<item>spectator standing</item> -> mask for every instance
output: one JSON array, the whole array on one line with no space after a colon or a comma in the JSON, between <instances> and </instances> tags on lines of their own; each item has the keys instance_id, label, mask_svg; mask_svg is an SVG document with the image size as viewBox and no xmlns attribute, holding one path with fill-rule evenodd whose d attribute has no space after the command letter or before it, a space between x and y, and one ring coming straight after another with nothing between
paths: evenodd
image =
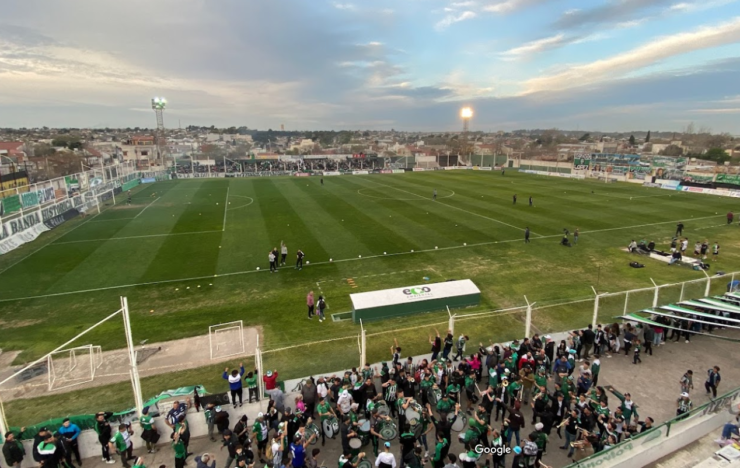
<instances>
[{"instance_id":1,"label":"spectator standing","mask_svg":"<svg viewBox=\"0 0 740 468\"><path fill-rule=\"evenodd\" d=\"M595 335L592 324L588 324L587 329L582 332L581 340L582 348L582 352L580 361L583 361L585 359L589 359L589 354L593 347L595 340Z\"/></svg>"},{"instance_id":2,"label":"spectator standing","mask_svg":"<svg viewBox=\"0 0 740 468\"><path fill-rule=\"evenodd\" d=\"M106 463L111 464L115 463L110 456L109 443L112 437L112 429L108 420L112 415L114 413L108 412L100 412L96 414L96 422L95 429L98 435L98 440L102 448L102 456Z\"/></svg>"},{"instance_id":3,"label":"spectator standing","mask_svg":"<svg viewBox=\"0 0 740 468\"><path fill-rule=\"evenodd\" d=\"M74 454L78 465L82 464L79 451L78 438L81 432L80 428L75 424L71 423L70 418L65 418L62 425L58 430L59 436L65 440L68 449L65 454L65 458L68 465L72 466L71 459L72 454Z\"/></svg>"},{"instance_id":4,"label":"spectator standing","mask_svg":"<svg viewBox=\"0 0 740 468\"><path fill-rule=\"evenodd\" d=\"M311 319L313 318L314 312L315 303L314 298L314 292L310 291L307 296L306 303L307 301L308 314L308 318Z\"/></svg>"},{"instance_id":5,"label":"spectator standing","mask_svg":"<svg viewBox=\"0 0 740 468\"><path fill-rule=\"evenodd\" d=\"M278 372L277 370L271 371L268 370L265 376L263 376L263 381L265 385L265 390L269 391L271 390L275 390L277 385Z\"/></svg>"},{"instance_id":6,"label":"spectator standing","mask_svg":"<svg viewBox=\"0 0 740 468\"><path fill-rule=\"evenodd\" d=\"M254 396L255 401L259 403L259 393L257 383L257 375L258 373L256 369L254 372L250 371L244 379L245 383L247 384L248 392L248 403L252 403L252 399Z\"/></svg>"},{"instance_id":7,"label":"spectator standing","mask_svg":"<svg viewBox=\"0 0 740 468\"><path fill-rule=\"evenodd\" d=\"M142 429L141 437L145 442L147 453L154 453L158 450L154 447L160 436L154 427L154 422L153 418L149 413L149 406L142 409L142 415L139 420L139 423Z\"/></svg>"},{"instance_id":8,"label":"spectator standing","mask_svg":"<svg viewBox=\"0 0 740 468\"><path fill-rule=\"evenodd\" d=\"M307 416L312 418L314 417L315 409L318 399L318 394L316 385L314 383L312 378L308 378L300 391L303 398L303 401L306 407L306 412Z\"/></svg>"},{"instance_id":9,"label":"spectator standing","mask_svg":"<svg viewBox=\"0 0 740 468\"><path fill-rule=\"evenodd\" d=\"M706 393L708 394L712 393L712 398L716 398L717 394L717 387L719 386L721 379L720 372L720 368L717 366L715 366L707 371L708 375L705 385Z\"/></svg>"},{"instance_id":10,"label":"spectator standing","mask_svg":"<svg viewBox=\"0 0 740 468\"><path fill-rule=\"evenodd\" d=\"M242 375L243 377L245 370L241 362L239 370L233 369L229 375L229 368L227 367L223 373L223 379L228 380L231 396L231 400L234 408L237 408L237 396L239 401L239 407L242 407L243 397Z\"/></svg>"},{"instance_id":11,"label":"spectator standing","mask_svg":"<svg viewBox=\"0 0 740 468\"><path fill-rule=\"evenodd\" d=\"M25 450L19 436L24 433L26 428L22 427L19 434L17 436L11 431L6 432L4 435L5 440L2 451L5 461L9 467L19 468L21 465L25 456Z\"/></svg>"}]
</instances>

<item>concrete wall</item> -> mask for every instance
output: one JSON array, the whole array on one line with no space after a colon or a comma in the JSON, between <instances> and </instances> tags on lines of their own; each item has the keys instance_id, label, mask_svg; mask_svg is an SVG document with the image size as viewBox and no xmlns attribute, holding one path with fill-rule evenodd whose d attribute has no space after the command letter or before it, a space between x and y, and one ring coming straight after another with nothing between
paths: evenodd
<instances>
[{"instance_id":1,"label":"concrete wall","mask_svg":"<svg viewBox=\"0 0 740 468\"><path fill-rule=\"evenodd\" d=\"M79 444L80 454L83 459L93 457L102 458L101 446L98 440L97 433L93 430L85 430L79 437ZM234 409L230 406L222 406L222 409L228 412L230 416L229 424L231 428L243 414L247 415L251 424L261 410L266 409L267 404L266 400L261 403L246 404L241 408ZM191 408L187 416L187 420L190 426L191 438L207 436L207 427L203 411L197 412ZM158 445L169 445L171 430L165 423L164 416L155 417L155 425L161 437ZM27 440L23 442L27 453L20 468L30 468L37 465L32 456L33 451L32 440ZM134 434L132 441L135 449L145 445L140 436L142 431L138 423L132 423ZM7 466L4 459L0 456L3 468ZM117 432L117 427L113 426L113 433ZM117 466L120 466L120 461L116 458Z\"/></svg>"},{"instance_id":2,"label":"concrete wall","mask_svg":"<svg viewBox=\"0 0 740 468\"><path fill-rule=\"evenodd\" d=\"M720 428L726 423L734 420L734 416L730 411L740 399L740 390L723 399L715 400L705 411L679 422L672 423L670 429L664 425L659 427L652 432L633 441L626 441L610 450L586 460L570 465L572 467L629 468L645 466L658 460L674 452Z\"/></svg>"}]
</instances>

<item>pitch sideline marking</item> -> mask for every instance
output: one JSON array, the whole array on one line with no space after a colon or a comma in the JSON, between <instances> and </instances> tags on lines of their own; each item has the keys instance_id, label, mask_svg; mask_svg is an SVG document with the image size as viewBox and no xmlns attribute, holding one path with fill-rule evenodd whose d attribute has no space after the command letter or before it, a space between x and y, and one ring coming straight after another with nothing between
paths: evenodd
<instances>
[{"instance_id":1,"label":"pitch sideline marking","mask_svg":"<svg viewBox=\"0 0 740 468\"><path fill-rule=\"evenodd\" d=\"M524 231L524 229L484 215L451 205L440 202L438 204L462 211L466 213L496 222L500 224L508 226L520 231ZM422 196L406 190L372 181L373 183L390 188L414 195L425 200L426 198ZM547 237L536 233L534 231L530 231L530 233L540 237Z\"/></svg>"},{"instance_id":2,"label":"pitch sideline marking","mask_svg":"<svg viewBox=\"0 0 740 468\"><path fill-rule=\"evenodd\" d=\"M143 286L210 279L217 277L234 276L247 274L260 273L257 269L235 272L196 277L173 279L131 284L56 293L34 296L0 299L0 303L7 302L54 297L84 293ZM414 251L414 253L426 253L447 250L454 250L463 248L484 246L515 242L523 242L523 238L476 243L465 246L459 245ZM677 223L686 219L646 224L603 229L588 231L582 231L581 234L593 234L610 231ZM333 260L334 263L354 261L413 254L412 252L406 251L381 255L367 256L360 258L353 257L345 259ZM542 236L536 239L543 239L560 238L560 234ZM713 215L690 219L699 220L714 218L725 215ZM323 265L333 263L328 261L316 262L312 265ZM207 232L222 232L220 231L203 231Z\"/></svg>"},{"instance_id":3,"label":"pitch sideline marking","mask_svg":"<svg viewBox=\"0 0 740 468\"><path fill-rule=\"evenodd\" d=\"M194 235L201 234L223 232L220 230L211 230L209 231L196 231L192 232L176 233L158 234L137 236L115 237L108 238L102 239L87 239L74 241L58 242L54 245L61 245L78 243L91 242L99 242L113 240L122 240L137 239L159 237L171 236L188 235Z\"/></svg>"},{"instance_id":4,"label":"pitch sideline marking","mask_svg":"<svg viewBox=\"0 0 740 468\"><path fill-rule=\"evenodd\" d=\"M7 271L40 251L50 245L66 236L78 228L90 222L101 213L98 213L90 218L89 220L85 221L71 229L71 230L59 237L49 242L33 252L14 263L4 269L0 271L0 276Z\"/></svg>"},{"instance_id":5,"label":"pitch sideline marking","mask_svg":"<svg viewBox=\"0 0 740 468\"><path fill-rule=\"evenodd\" d=\"M416 201L416 198L412 199L406 198L407 199L402 198L386 197L378 197L366 194L361 192L363 190L370 190L370 188L362 188L357 190L358 194L369 198L381 200L409 201ZM437 197L437 199L451 198L456 194L454 190L444 189L443 190L452 192L451 194L440 197ZM434 201L434 199L429 199L422 197L425 201Z\"/></svg>"},{"instance_id":6,"label":"pitch sideline marking","mask_svg":"<svg viewBox=\"0 0 740 468\"><path fill-rule=\"evenodd\" d=\"M135 219L137 218L153 204L161 198L162 197L158 197L141 210L133 219Z\"/></svg>"},{"instance_id":7,"label":"pitch sideline marking","mask_svg":"<svg viewBox=\"0 0 740 468\"><path fill-rule=\"evenodd\" d=\"M223 224L222 228L222 232L225 232L226 222L227 220L228 202L230 188L231 187L227 186L227 192L225 197L224 208Z\"/></svg>"}]
</instances>

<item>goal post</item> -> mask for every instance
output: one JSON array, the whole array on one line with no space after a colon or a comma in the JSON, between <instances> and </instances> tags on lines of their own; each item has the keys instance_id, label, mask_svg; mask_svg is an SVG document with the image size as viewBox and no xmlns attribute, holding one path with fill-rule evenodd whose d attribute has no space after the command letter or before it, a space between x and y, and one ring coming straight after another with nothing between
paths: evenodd
<instances>
[{"instance_id":1,"label":"goal post","mask_svg":"<svg viewBox=\"0 0 740 468\"><path fill-rule=\"evenodd\" d=\"M236 355L244 354L246 350L243 331L243 320L236 321L209 326L209 343L211 360L218 359Z\"/></svg>"},{"instance_id":2,"label":"goal post","mask_svg":"<svg viewBox=\"0 0 740 468\"><path fill-rule=\"evenodd\" d=\"M89 344L72 348L63 349L52 352L47 355L48 387L49 391L62 389L91 382L94 378L96 369L102 364L102 350L100 346Z\"/></svg>"}]
</instances>

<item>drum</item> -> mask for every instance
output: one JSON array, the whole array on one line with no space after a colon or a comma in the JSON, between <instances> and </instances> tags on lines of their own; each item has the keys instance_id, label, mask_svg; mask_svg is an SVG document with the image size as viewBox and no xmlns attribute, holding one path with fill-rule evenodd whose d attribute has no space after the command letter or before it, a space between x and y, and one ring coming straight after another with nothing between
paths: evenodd
<instances>
[{"instance_id":1,"label":"drum","mask_svg":"<svg viewBox=\"0 0 740 468\"><path fill-rule=\"evenodd\" d=\"M382 416L386 416L390 415L390 409L388 405L385 401L381 400L380 400L375 403L375 406L377 409L378 414Z\"/></svg>"},{"instance_id":2,"label":"drum","mask_svg":"<svg viewBox=\"0 0 740 468\"><path fill-rule=\"evenodd\" d=\"M442 391L436 386L432 386L427 391L427 399L430 404L434 407L436 407L437 402L442 399Z\"/></svg>"},{"instance_id":3,"label":"drum","mask_svg":"<svg viewBox=\"0 0 740 468\"><path fill-rule=\"evenodd\" d=\"M362 446L362 442L359 437L354 437L349 440L349 442L350 450L351 454L355 457L359 454Z\"/></svg>"},{"instance_id":4,"label":"drum","mask_svg":"<svg viewBox=\"0 0 740 468\"><path fill-rule=\"evenodd\" d=\"M356 466L358 467L356 468L373 468L373 466L371 462L366 458L363 458L358 464L357 459L359 457L356 457L352 459L352 464Z\"/></svg>"},{"instance_id":5,"label":"drum","mask_svg":"<svg viewBox=\"0 0 740 468\"><path fill-rule=\"evenodd\" d=\"M363 433L359 435L359 437L361 441L362 446L363 446L367 445L370 441L370 435L369 433L367 434Z\"/></svg>"},{"instance_id":6,"label":"drum","mask_svg":"<svg viewBox=\"0 0 740 468\"><path fill-rule=\"evenodd\" d=\"M451 427L452 430L456 432L461 432L465 427L467 423L467 416L460 412ZM456 417L454 413L450 413L447 417L448 421L453 421L451 420Z\"/></svg>"},{"instance_id":7,"label":"drum","mask_svg":"<svg viewBox=\"0 0 740 468\"><path fill-rule=\"evenodd\" d=\"M383 420L379 422L377 431L380 435L382 439L387 441L395 439L398 435L398 430L396 425L394 421L390 420Z\"/></svg>"},{"instance_id":8,"label":"drum","mask_svg":"<svg viewBox=\"0 0 740 468\"><path fill-rule=\"evenodd\" d=\"M363 419L359 419L357 423L359 431L362 434L368 434L370 433L371 425L370 420L362 418Z\"/></svg>"},{"instance_id":9,"label":"drum","mask_svg":"<svg viewBox=\"0 0 740 468\"><path fill-rule=\"evenodd\" d=\"M338 422L337 418L333 416L330 416L322 421L322 426L325 436L329 438L333 438L337 435L339 431Z\"/></svg>"},{"instance_id":10,"label":"drum","mask_svg":"<svg viewBox=\"0 0 740 468\"><path fill-rule=\"evenodd\" d=\"M405 411L405 417L408 423L412 427L418 425L421 421L421 416L420 412L415 409L410 405Z\"/></svg>"},{"instance_id":11,"label":"drum","mask_svg":"<svg viewBox=\"0 0 740 468\"><path fill-rule=\"evenodd\" d=\"M314 437L310 444L315 446L320 437L320 429L316 424L312 423L305 426L305 436L307 440L311 438L312 434Z\"/></svg>"}]
</instances>

